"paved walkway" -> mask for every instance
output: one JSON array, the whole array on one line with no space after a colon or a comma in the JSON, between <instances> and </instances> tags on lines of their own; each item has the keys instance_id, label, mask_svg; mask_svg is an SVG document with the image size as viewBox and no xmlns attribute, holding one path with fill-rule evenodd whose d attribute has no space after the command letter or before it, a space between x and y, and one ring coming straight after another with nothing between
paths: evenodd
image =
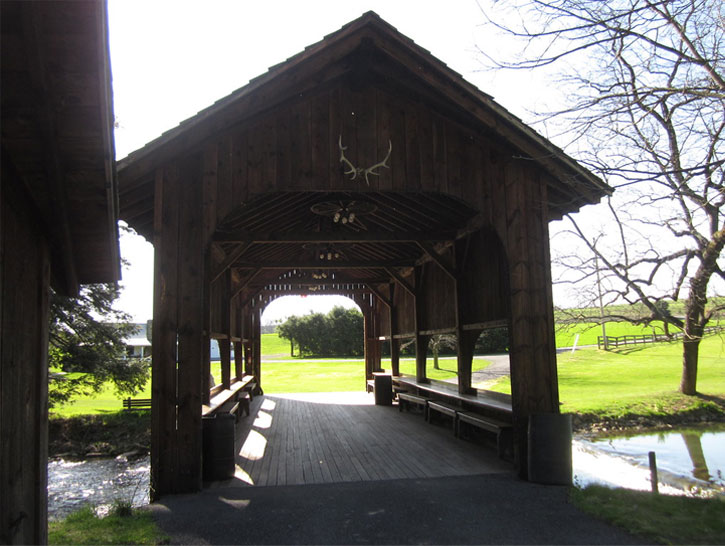
<instances>
[{"instance_id":1,"label":"paved walkway","mask_svg":"<svg viewBox=\"0 0 725 546\"><path fill-rule=\"evenodd\" d=\"M169 496L149 507L160 526L171 538L171 544L636 544L641 542L627 534L581 513L568 503L566 488L536 485L518 480L512 475L494 474L473 476L275 487L231 487L207 489L198 494Z\"/></svg>"},{"instance_id":2,"label":"paved walkway","mask_svg":"<svg viewBox=\"0 0 725 546\"><path fill-rule=\"evenodd\" d=\"M517 479L510 464L500 461L490 448L455 438L447 426L427 424L419 414L398 412L397 407L374 406L372 393L316 393L255 397L251 416L241 421L237 430L236 478L211 484L199 494L168 496L148 507L173 544L632 544L638 542L626 534L582 514L567 503L567 488L532 484Z\"/></svg>"}]
</instances>

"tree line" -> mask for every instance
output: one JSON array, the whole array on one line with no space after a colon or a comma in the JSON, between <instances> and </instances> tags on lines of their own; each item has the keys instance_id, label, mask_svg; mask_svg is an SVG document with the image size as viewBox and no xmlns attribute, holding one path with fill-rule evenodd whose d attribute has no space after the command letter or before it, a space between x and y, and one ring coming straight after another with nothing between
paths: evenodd
<instances>
[{"instance_id":1,"label":"tree line","mask_svg":"<svg viewBox=\"0 0 725 546\"><path fill-rule=\"evenodd\" d=\"M351 356L358 357L364 354L363 336L364 332L364 323L362 314L357 309L346 309L340 306L335 306L328 314L312 313L302 316L293 316L277 327L277 332L280 337L290 341L291 356L311 356L332 357Z\"/></svg>"}]
</instances>

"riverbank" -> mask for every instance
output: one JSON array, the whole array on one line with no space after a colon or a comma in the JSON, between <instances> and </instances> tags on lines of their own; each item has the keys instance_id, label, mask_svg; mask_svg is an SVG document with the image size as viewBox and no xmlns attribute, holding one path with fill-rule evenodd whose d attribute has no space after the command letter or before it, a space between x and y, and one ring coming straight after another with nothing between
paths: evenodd
<instances>
[{"instance_id":1,"label":"riverbank","mask_svg":"<svg viewBox=\"0 0 725 546\"><path fill-rule=\"evenodd\" d=\"M66 418L52 417L49 421L49 455L50 459L82 460L91 458L124 456L129 459L141 457L150 454L151 422L150 411L122 411L114 413L95 415L84 415Z\"/></svg>"},{"instance_id":2,"label":"riverbank","mask_svg":"<svg viewBox=\"0 0 725 546\"><path fill-rule=\"evenodd\" d=\"M672 428L693 425L706 425L710 423L725 423L725 397L704 395L689 397L677 394L667 397L663 397L655 403L649 402L627 408L620 413L611 414L603 413L572 413L572 429L576 434L589 435L602 435L634 434L649 431L667 430Z\"/></svg>"}]
</instances>

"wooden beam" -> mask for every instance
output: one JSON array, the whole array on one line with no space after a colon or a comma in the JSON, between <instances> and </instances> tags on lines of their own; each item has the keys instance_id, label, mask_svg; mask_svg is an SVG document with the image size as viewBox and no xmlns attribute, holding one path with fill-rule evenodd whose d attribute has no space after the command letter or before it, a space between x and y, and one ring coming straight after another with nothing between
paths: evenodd
<instances>
[{"instance_id":1,"label":"wooden beam","mask_svg":"<svg viewBox=\"0 0 725 546\"><path fill-rule=\"evenodd\" d=\"M231 295L231 299L238 297L241 292L250 284L253 279L259 275L262 270L261 268L256 268L247 279L243 281L241 285L234 289Z\"/></svg>"},{"instance_id":2,"label":"wooden beam","mask_svg":"<svg viewBox=\"0 0 725 546\"><path fill-rule=\"evenodd\" d=\"M216 267L211 277L211 283L216 280L236 262L251 245L251 240L242 242L228 254L222 263Z\"/></svg>"},{"instance_id":3,"label":"wooden beam","mask_svg":"<svg viewBox=\"0 0 725 546\"><path fill-rule=\"evenodd\" d=\"M470 330L483 330L495 328L508 327L509 323L509 319L500 319L498 320L494 320L476 323L466 324L462 325L462 329L467 331Z\"/></svg>"},{"instance_id":4,"label":"wooden beam","mask_svg":"<svg viewBox=\"0 0 725 546\"><path fill-rule=\"evenodd\" d=\"M385 267L385 271L388 272L395 281L412 296L415 297L416 295L415 289L401 275L393 269L389 267Z\"/></svg>"},{"instance_id":5,"label":"wooden beam","mask_svg":"<svg viewBox=\"0 0 725 546\"><path fill-rule=\"evenodd\" d=\"M366 283L367 289L380 299L380 301L386 305L389 309L392 305L392 301L388 298L377 288L370 284Z\"/></svg>"},{"instance_id":6,"label":"wooden beam","mask_svg":"<svg viewBox=\"0 0 725 546\"><path fill-rule=\"evenodd\" d=\"M409 232L405 233L384 231L358 231L317 232L301 233L288 232L274 233L263 233L241 232L227 233L217 231L213 236L213 242L238 243L250 242L260 244L293 243L324 243L328 242L373 243L379 242L394 243L416 242L420 241L435 242L450 242L455 240L457 233L452 231L448 232L443 231L429 232Z\"/></svg>"},{"instance_id":7,"label":"wooden beam","mask_svg":"<svg viewBox=\"0 0 725 546\"><path fill-rule=\"evenodd\" d=\"M411 267L415 265L414 260L410 259L403 260L379 260L357 261L339 261L327 262L323 264L317 260L296 260L280 261L258 262L253 263L249 262L236 263L234 267L254 269L258 268L269 269L334 269L338 270L351 269L385 269L395 267Z\"/></svg>"},{"instance_id":8,"label":"wooden beam","mask_svg":"<svg viewBox=\"0 0 725 546\"><path fill-rule=\"evenodd\" d=\"M418 332L419 335L428 336L441 335L455 333L457 329L453 328L440 328L442 329L422 330Z\"/></svg>"},{"instance_id":9,"label":"wooden beam","mask_svg":"<svg viewBox=\"0 0 725 546\"><path fill-rule=\"evenodd\" d=\"M419 247L447 274L456 281L457 277L455 266L450 263L442 257L428 241L416 241Z\"/></svg>"}]
</instances>

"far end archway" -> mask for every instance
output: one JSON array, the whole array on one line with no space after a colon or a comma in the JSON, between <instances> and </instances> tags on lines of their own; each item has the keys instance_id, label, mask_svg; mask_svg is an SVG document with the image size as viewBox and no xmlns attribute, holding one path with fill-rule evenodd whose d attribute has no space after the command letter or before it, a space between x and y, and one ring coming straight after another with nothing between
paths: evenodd
<instances>
[{"instance_id":1,"label":"far end archway","mask_svg":"<svg viewBox=\"0 0 725 546\"><path fill-rule=\"evenodd\" d=\"M351 298L340 295L282 295L269 302L262 311L261 324L261 364L265 378L265 393L328 392L360 391L364 389L366 377L364 347L364 316L359 304ZM312 347L308 347L302 356L299 345L277 337L277 328L293 317L302 321L314 315L313 324L306 325L320 330L321 336L314 336ZM345 350L346 345L350 345L350 350ZM351 316L348 311L356 311Z\"/></svg>"}]
</instances>

